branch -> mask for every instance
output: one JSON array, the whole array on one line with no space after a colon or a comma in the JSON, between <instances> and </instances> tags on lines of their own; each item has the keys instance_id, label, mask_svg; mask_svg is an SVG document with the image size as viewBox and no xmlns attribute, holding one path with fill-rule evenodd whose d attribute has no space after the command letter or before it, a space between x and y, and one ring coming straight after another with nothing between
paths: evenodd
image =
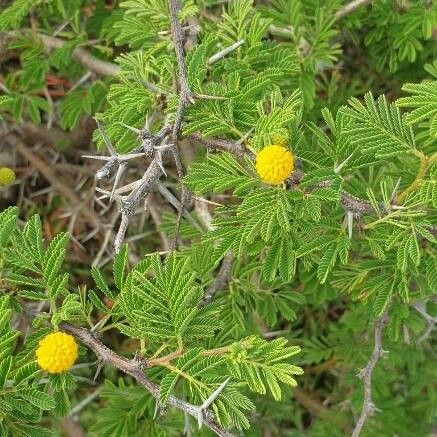
<instances>
[{"instance_id":1,"label":"branch","mask_svg":"<svg viewBox=\"0 0 437 437\"><path fill-rule=\"evenodd\" d=\"M245 148L241 143L221 138L204 138L199 132L186 137L206 146L209 150L214 151L218 150L227 152L232 154L239 158L245 155L249 156L253 160L255 157L252 152ZM361 215L365 213L372 213L374 210L370 202L359 198L345 191L342 191L341 196L341 203L345 210L357 215ZM299 184L304 175L303 171L296 169L286 181L288 187ZM318 186L326 186L326 182L321 182Z\"/></svg>"},{"instance_id":2,"label":"branch","mask_svg":"<svg viewBox=\"0 0 437 437\"><path fill-rule=\"evenodd\" d=\"M84 328L74 326L66 322L61 322L58 327L63 331L71 334L94 352L100 360L104 363L112 365L127 374L131 376L140 384L159 402L160 393L159 392L159 386L156 384L145 375L144 370L147 366L147 361L136 359L128 359L119 355L107 347L88 330ZM202 422L217 435L221 437L233 437L233 434L225 430L215 421L213 412L207 409L203 409L196 405L191 404L174 396L170 396L167 402L168 404L181 410L198 420L199 410L202 415Z\"/></svg>"},{"instance_id":3,"label":"branch","mask_svg":"<svg viewBox=\"0 0 437 437\"><path fill-rule=\"evenodd\" d=\"M117 177L111 192L107 192L98 188L95 189L111 199L114 198L119 202L122 219L114 243L115 252L117 253L121 248L128 226L130 217L135 214L142 201L149 195L159 179L164 173L162 165L162 153L167 147L162 148L161 144L166 138L169 131L169 127L164 127L157 134L152 134L146 130L138 131L141 142L141 145L127 155L120 155L116 153L106 132L101 123L97 123L98 127L105 143L110 153L111 157L101 156L87 157L106 161L106 164L97 171L96 178L101 179L109 176L114 167L118 166L118 172L123 164L130 158L145 155L153 158L142 178L129 185L127 190L131 193L125 197L118 194L124 189L116 189Z\"/></svg>"},{"instance_id":4,"label":"branch","mask_svg":"<svg viewBox=\"0 0 437 437\"><path fill-rule=\"evenodd\" d=\"M341 196L341 203L345 210L352 212L354 214L361 215L364 213L370 213L374 212L374 208L372 207L371 203L365 200L359 198L345 191L342 191Z\"/></svg>"},{"instance_id":5,"label":"branch","mask_svg":"<svg viewBox=\"0 0 437 437\"><path fill-rule=\"evenodd\" d=\"M221 266L217 275L215 279L211 285L207 289L204 296L203 300L203 304L208 304L217 292L223 289L229 281L233 264L234 258L233 254L230 252L228 252L223 259Z\"/></svg>"},{"instance_id":6,"label":"branch","mask_svg":"<svg viewBox=\"0 0 437 437\"><path fill-rule=\"evenodd\" d=\"M340 19L350 14L360 7L370 4L373 0L354 0L342 7L335 15L336 20Z\"/></svg>"},{"instance_id":7,"label":"branch","mask_svg":"<svg viewBox=\"0 0 437 437\"><path fill-rule=\"evenodd\" d=\"M185 174L185 170L179 153L178 142L181 130L183 117L185 109L190 103L194 102L194 96L189 87L186 70L183 37L183 30L179 20L178 15L180 8L180 0L168 0L170 14L171 34L176 56L178 67L178 80L180 91L179 100L171 135L173 144L172 152L175 161L179 179L182 180ZM178 238L179 230L186 203L189 199L190 195L188 190L184 184L182 184L182 189L181 202L175 228L175 234L172 243L172 249L176 247Z\"/></svg>"},{"instance_id":8,"label":"branch","mask_svg":"<svg viewBox=\"0 0 437 437\"><path fill-rule=\"evenodd\" d=\"M180 94L179 105L177 113L177 117L173 127L173 135L179 135L184 107L193 100L193 96L189 87L187 78L185 62L185 57L183 43L183 30L178 18L178 14L180 9L180 0L168 0L169 4L171 27L171 33L177 60L179 75L178 79L180 88Z\"/></svg>"},{"instance_id":9,"label":"branch","mask_svg":"<svg viewBox=\"0 0 437 437\"><path fill-rule=\"evenodd\" d=\"M374 341L374 349L370 358L364 369L359 372L359 377L363 380L364 390L364 400L362 410L359 418L352 433L351 437L357 437L359 436L368 417L374 413L375 407L372 401L371 392L372 394L372 383L371 381L372 373L379 359L386 353L382 348L382 329L388 320L388 316L385 311L375 322Z\"/></svg>"},{"instance_id":10,"label":"branch","mask_svg":"<svg viewBox=\"0 0 437 437\"><path fill-rule=\"evenodd\" d=\"M293 390L293 395L297 402L300 404L314 416L319 417L324 420L330 423L337 428L341 428L346 435L350 430L348 425L348 421L346 417L343 413L339 412L334 412L329 409L321 402L308 392L296 386Z\"/></svg>"},{"instance_id":11,"label":"branch","mask_svg":"<svg viewBox=\"0 0 437 437\"><path fill-rule=\"evenodd\" d=\"M46 50L51 51L62 48L67 42L59 38L37 33L28 29L23 29L23 30L0 33L0 61L13 57L17 54L17 50L10 50L8 47L9 42L21 34L31 34L40 40ZM111 76L116 75L119 71L119 66L110 62L101 60L92 55L85 49L78 47L72 51L72 58L88 70L94 73L105 76Z\"/></svg>"},{"instance_id":12,"label":"branch","mask_svg":"<svg viewBox=\"0 0 437 437\"><path fill-rule=\"evenodd\" d=\"M187 139L195 141L207 147L207 149L213 152L218 150L228 152L237 156L238 157L242 157L247 152L242 144L238 142L231 141L226 139L218 138L205 138L200 134L196 133L188 136Z\"/></svg>"}]
</instances>

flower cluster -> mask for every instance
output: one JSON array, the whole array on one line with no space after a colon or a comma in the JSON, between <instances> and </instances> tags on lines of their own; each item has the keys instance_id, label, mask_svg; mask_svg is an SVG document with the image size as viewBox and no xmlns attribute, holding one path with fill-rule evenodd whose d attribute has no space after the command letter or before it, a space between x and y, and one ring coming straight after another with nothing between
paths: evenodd
<instances>
[{"instance_id":1,"label":"flower cluster","mask_svg":"<svg viewBox=\"0 0 437 437\"><path fill-rule=\"evenodd\" d=\"M287 177L289 177L294 167L294 159L292 153L286 148L280 145L268 145L259 152L256 157L256 169L258 174L262 181L274 185L283 183Z\"/></svg>"},{"instance_id":2,"label":"flower cluster","mask_svg":"<svg viewBox=\"0 0 437 437\"><path fill-rule=\"evenodd\" d=\"M0 186L8 186L14 183L16 178L16 176L14 172L11 168L5 167L1 167L0 170Z\"/></svg>"},{"instance_id":3,"label":"flower cluster","mask_svg":"<svg viewBox=\"0 0 437 437\"><path fill-rule=\"evenodd\" d=\"M39 346L36 351L37 360L40 367L50 373L61 373L70 369L78 357L78 346L73 336L62 332L56 332L47 335L39 342Z\"/></svg>"}]
</instances>

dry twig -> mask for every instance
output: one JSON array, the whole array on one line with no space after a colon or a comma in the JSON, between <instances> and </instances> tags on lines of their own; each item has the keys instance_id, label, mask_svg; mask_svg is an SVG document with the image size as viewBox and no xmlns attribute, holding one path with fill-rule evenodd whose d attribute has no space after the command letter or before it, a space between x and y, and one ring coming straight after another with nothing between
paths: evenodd
<instances>
[{"instance_id":1,"label":"dry twig","mask_svg":"<svg viewBox=\"0 0 437 437\"><path fill-rule=\"evenodd\" d=\"M172 136L173 147L172 151L176 166L179 178L181 182L185 174L185 170L180 155L178 145L179 138L181 131L183 115L186 107L190 104L194 102L194 97L189 87L186 70L182 27L179 21L178 14L180 7L180 0L168 0L169 5L171 28L171 33L177 60L178 68L178 81L180 89L179 100L175 118L172 129ZM188 189L182 183L182 189L181 202L176 223L174 239L171 246L173 250L176 247L180 225L186 204L190 197Z\"/></svg>"},{"instance_id":2,"label":"dry twig","mask_svg":"<svg viewBox=\"0 0 437 437\"><path fill-rule=\"evenodd\" d=\"M367 364L359 373L359 377L363 380L364 390L364 398L362 410L359 418L352 433L351 437L357 437L359 436L368 417L374 413L375 407L372 401L372 373L378 361L386 352L382 347L382 331L384 326L388 320L387 312L385 312L375 321L374 340L374 348L371 356Z\"/></svg>"},{"instance_id":3,"label":"dry twig","mask_svg":"<svg viewBox=\"0 0 437 437\"><path fill-rule=\"evenodd\" d=\"M221 266L218 273L216 277L212 283L207 289L204 296L203 300L203 304L208 304L212 299L216 293L224 288L229 281L231 274L234 258L233 254L230 252L228 252L223 259Z\"/></svg>"}]
</instances>

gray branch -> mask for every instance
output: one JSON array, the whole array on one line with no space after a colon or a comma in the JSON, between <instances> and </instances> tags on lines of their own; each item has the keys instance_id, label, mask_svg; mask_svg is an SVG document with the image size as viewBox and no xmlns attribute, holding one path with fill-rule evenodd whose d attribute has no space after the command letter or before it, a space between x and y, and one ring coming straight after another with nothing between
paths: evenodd
<instances>
[{"instance_id":1,"label":"gray branch","mask_svg":"<svg viewBox=\"0 0 437 437\"><path fill-rule=\"evenodd\" d=\"M229 281L233 264L234 258L233 254L230 252L228 252L223 259L221 266L217 275L215 279L212 283L207 289L202 302L204 305L209 303L217 292L221 290L226 286Z\"/></svg>"},{"instance_id":2,"label":"gray branch","mask_svg":"<svg viewBox=\"0 0 437 437\"><path fill-rule=\"evenodd\" d=\"M209 150L214 151L218 150L227 152L232 154L239 158L243 157L245 155L249 156L252 160L255 158L253 154L240 143L235 141L221 138L206 138L198 133L194 133L186 137L206 146ZM360 216L365 213L372 213L374 210L370 202L359 198L345 191L342 191L341 196L341 203L344 209L351 212L356 216ZM300 169L295 169L294 171L286 181L287 186L290 187L297 186L305 175ZM321 182L316 186L321 187L330 186L326 182Z\"/></svg>"},{"instance_id":3,"label":"gray branch","mask_svg":"<svg viewBox=\"0 0 437 437\"><path fill-rule=\"evenodd\" d=\"M372 401L372 373L379 359L386 353L382 347L382 331L384 326L388 320L387 312L385 312L375 321L374 340L374 348L371 356L367 364L359 373L359 377L363 380L364 390L364 400L362 410L359 418L352 433L351 437L357 437L359 436L368 417L374 413L375 407Z\"/></svg>"},{"instance_id":4,"label":"gray branch","mask_svg":"<svg viewBox=\"0 0 437 437\"><path fill-rule=\"evenodd\" d=\"M181 159L178 144L179 137L181 132L183 116L185 109L190 103L194 102L194 96L189 87L186 70L185 60L183 30L178 15L180 8L180 0L168 0L170 15L171 31L171 35L175 51L178 68L178 80L180 91L178 105L172 130L173 154L178 176L181 181L185 174L185 170ZM189 200L190 194L186 187L182 182L182 190L181 201L175 228L175 234L171 245L171 249L175 248L177 244L180 225L186 204Z\"/></svg>"},{"instance_id":5,"label":"gray branch","mask_svg":"<svg viewBox=\"0 0 437 437\"><path fill-rule=\"evenodd\" d=\"M142 360L137 358L129 359L119 355L103 344L95 335L85 328L74 326L66 322L61 322L59 326L61 330L70 334L80 341L94 352L102 363L112 365L127 374L131 376L141 385L159 402L160 393L159 386L147 377L144 372L148 365L147 360ZM224 429L216 422L212 411L187 402L172 395L168 398L168 404L181 410L198 420L200 412L203 423L217 435L221 437L233 437L234 435Z\"/></svg>"},{"instance_id":6,"label":"gray branch","mask_svg":"<svg viewBox=\"0 0 437 437\"><path fill-rule=\"evenodd\" d=\"M228 152L237 156L238 157L242 157L245 153L249 153L244 147L241 143L220 138L205 138L200 134L196 133L188 136L187 138L194 141L206 146L208 150L213 152L218 151L223 151Z\"/></svg>"}]
</instances>

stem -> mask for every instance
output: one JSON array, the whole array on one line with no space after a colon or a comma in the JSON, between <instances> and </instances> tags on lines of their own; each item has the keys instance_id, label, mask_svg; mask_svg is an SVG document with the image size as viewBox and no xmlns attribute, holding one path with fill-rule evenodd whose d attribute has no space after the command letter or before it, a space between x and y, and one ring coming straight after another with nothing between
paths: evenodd
<instances>
[{"instance_id":1,"label":"stem","mask_svg":"<svg viewBox=\"0 0 437 437\"><path fill-rule=\"evenodd\" d=\"M71 334L94 352L103 363L110 364L127 374L131 376L149 392L153 397L159 401L160 397L160 393L159 386L152 381L143 371L149 366L147 360L129 359L119 355L105 345L88 330L84 328L74 326L66 322L61 322L59 328L63 331ZM168 405L178 408L194 418L198 419L200 407L189 403L172 395L170 395L167 401ZM220 426L214 419L214 413L208 409L203 412L202 422L217 435L223 437L233 437L234 435Z\"/></svg>"},{"instance_id":2,"label":"stem","mask_svg":"<svg viewBox=\"0 0 437 437\"><path fill-rule=\"evenodd\" d=\"M420 164L418 172L415 178L411 184L403 191L396 197L396 203L398 204L402 203L409 194L417 190L420 186L428 170L437 159L437 153L435 153L430 157L423 155L420 158Z\"/></svg>"},{"instance_id":3,"label":"stem","mask_svg":"<svg viewBox=\"0 0 437 437\"><path fill-rule=\"evenodd\" d=\"M368 417L375 411L375 407L372 401L371 392L372 394L372 373L378 361L384 353L382 346L382 330L388 319L387 313L385 312L375 321L374 340L374 348L370 358L364 369L360 370L359 377L363 380L364 390L364 398L362 410L359 418L352 433L351 437L359 437L363 427Z\"/></svg>"}]
</instances>

